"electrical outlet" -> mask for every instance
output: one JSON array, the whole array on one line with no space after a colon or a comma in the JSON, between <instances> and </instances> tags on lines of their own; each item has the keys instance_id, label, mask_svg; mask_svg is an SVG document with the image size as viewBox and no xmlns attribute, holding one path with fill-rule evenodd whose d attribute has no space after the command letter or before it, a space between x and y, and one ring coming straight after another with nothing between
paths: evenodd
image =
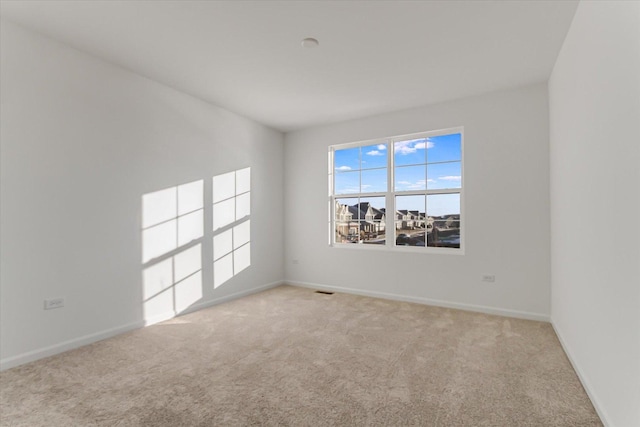
<instances>
[{"instance_id":1,"label":"electrical outlet","mask_svg":"<svg viewBox=\"0 0 640 427\"><path fill-rule=\"evenodd\" d=\"M482 275L482 279L480 279L484 282L495 282L495 275L491 275L485 274L486 275Z\"/></svg>"},{"instance_id":2,"label":"electrical outlet","mask_svg":"<svg viewBox=\"0 0 640 427\"><path fill-rule=\"evenodd\" d=\"M44 302L44 309L47 310L64 307L65 302L64 298L55 298L51 299L45 299Z\"/></svg>"}]
</instances>

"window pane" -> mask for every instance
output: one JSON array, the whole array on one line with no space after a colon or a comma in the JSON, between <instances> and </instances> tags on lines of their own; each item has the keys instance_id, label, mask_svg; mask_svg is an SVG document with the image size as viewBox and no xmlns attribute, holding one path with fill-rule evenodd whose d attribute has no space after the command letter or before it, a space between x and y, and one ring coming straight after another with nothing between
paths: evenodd
<instances>
[{"instance_id":1,"label":"window pane","mask_svg":"<svg viewBox=\"0 0 640 427\"><path fill-rule=\"evenodd\" d=\"M425 164L420 166L408 166L395 168L395 191L424 190L426 189L426 168Z\"/></svg>"},{"instance_id":2,"label":"window pane","mask_svg":"<svg viewBox=\"0 0 640 427\"><path fill-rule=\"evenodd\" d=\"M455 134L445 135L434 137L428 137L428 143L427 159L428 163L447 161L461 160L461 134Z\"/></svg>"},{"instance_id":3,"label":"window pane","mask_svg":"<svg viewBox=\"0 0 640 427\"><path fill-rule=\"evenodd\" d=\"M342 150L336 150L334 153L334 166L336 172L340 172L351 171L360 169L360 148L360 147Z\"/></svg>"},{"instance_id":4,"label":"window pane","mask_svg":"<svg viewBox=\"0 0 640 427\"><path fill-rule=\"evenodd\" d=\"M361 169L367 169L385 167L387 166L387 144L378 144L377 145L365 146L361 148L362 157L361 164Z\"/></svg>"},{"instance_id":5,"label":"window pane","mask_svg":"<svg viewBox=\"0 0 640 427\"><path fill-rule=\"evenodd\" d=\"M356 170L356 172L338 173L335 176L335 194L352 194L360 192L360 172Z\"/></svg>"},{"instance_id":6,"label":"window pane","mask_svg":"<svg viewBox=\"0 0 640 427\"><path fill-rule=\"evenodd\" d=\"M336 220L345 220L358 219L357 210L355 210L355 206L359 203L359 199L355 197L351 198L340 198L336 199L335 216Z\"/></svg>"},{"instance_id":7,"label":"window pane","mask_svg":"<svg viewBox=\"0 0 640 427\"><path fill-rule=\"evenodd\" d=\"M426 138L412 140L400 141L394 143L394 162L396 166L415 164L422 164L426 163L426 155L425 153L428 142Z\"/></svg>"},{"instance_id":8,"label":"window pane","mask_svg":"<svg viewBox=\"0 0 640 427\"><path fill-rule=\"evenodd\" d=\"M396 238L396 245L401 246L425 246L425 233L426 229L425 206L425 195L418 195L414 196L396 196L396 209L394 219Z\"/></svg>"},{"instance_id":9,"label":"window pane","mask_svg":"<svg viewBox=\"0 0 640 427\"><path fill-rule=\"evenodd\" d=\"M443 194L441 195L427 195L427 216L428 228L427 245L433 247L445 247L460 248L460 194Z\"/></svg>"},{"instance_id":10,"label":"window pane","mask_svg":"<svg viewBox=\"0 0 640 427\"><path fill-rule=\"evenodd\" d=\"M431 164L427 165L427 185L428 189L461 188L461 162L452 162L450 163L445 163Z\"/></svg>"},{"instance_id":11,"label":"window pane","mask_svg":"<svg viewBox=\"0 0 640 427\"><path fill-rule=\"evenodd\" d=\"M362 170L361 174L361 193L382 192L387 192L387 169L386 168L382 169Z\"/></svg>"},{"instance_id":12,"label":"window pane","mask_svg":"<svg viewBox=\"0 0 640 427\"><path fill-rule=\"evenodd\" d=\"M358 202L358 198L345 198L341 199L336 199L334 210L335 220L335 243L345 243L356 242L359 240L358 227L358 211L357 206Z\"/></svg>"},{"instance_id":13,"label":"window pane","mask_svg":"<svg viewBox=\"0 0 640 427\"><path fill-rule=\"evenodd\" d=\"M359 203L360 209L360 237L363 243L368 244L385 244L386 213L385 204L385 197L369 197L367 198L361 198Z\"/></svg>"}]
</instances>

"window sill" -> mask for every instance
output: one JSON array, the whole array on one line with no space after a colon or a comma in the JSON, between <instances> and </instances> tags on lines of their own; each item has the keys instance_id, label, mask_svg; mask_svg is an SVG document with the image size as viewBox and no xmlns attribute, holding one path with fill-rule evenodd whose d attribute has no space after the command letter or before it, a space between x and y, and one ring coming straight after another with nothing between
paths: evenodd
<instances>
[{"instance_id":1,"label":"window sill","mask_svg":"<svg viewBox=\"0 0 640 427\"><path fill-rule=\"evenodd\" d=\"M448 248L426 247L399 246L389 245L359 244L351 243L336 243L329 245L331 248L349 250L378 251L389 252L410 253L436 255L465 255L464 249Z\"/></svg>"}]
</instances>

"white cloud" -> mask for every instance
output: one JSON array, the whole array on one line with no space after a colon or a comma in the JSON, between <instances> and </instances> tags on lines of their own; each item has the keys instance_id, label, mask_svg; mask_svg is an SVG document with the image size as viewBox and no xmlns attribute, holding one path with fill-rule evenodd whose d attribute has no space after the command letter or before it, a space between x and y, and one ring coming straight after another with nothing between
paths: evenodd
<instances>
[{"instance_id":1,"label":"white cloud","mask_svg":"<svg viewBox=\"0 0 640 427\"><path fill-rule=\"evenodd\" d=\"M426 184L417 182L418 183L413 183L407 186L408 189L415 190L420 190L425 188L425 185Z\"/></svg>"},{"instance_id":2,"label":"white cloud","mask_svg":"<svg viewBox=\"0 0 640 427\"><path fill-rule=\"evenodd\" d=\"M377 150L381 150L382 151L387 149L387 148L386 144L380 144L377 146Z\"/></svg>"},{"instance_id":3,"label":"white cloud","mask_svg":"<svg viewBox=\"0 0 640 427\"><path fill-rule=\"evenodd\" d=\"M437 182L437 180L431 179L421 179L414 182L412 181L396 181L396 185L403 187L403 189L408 190L418 190L425 189L426 184L433 184Z\"/></svg>"},{"instance_id":4,"label":"white cloud","mask_svg":"<svg viewBox=\"0 0 640 427\"><path fill-rule=\"evenodd\" d=\"M373 150L368 152L367 151L366 155L375 156L383 156L384 154L377 150Z\"/></svg>"},{"instance_id":5,"label":"white cloud","mask_svg":"<svg viewBox=\"0 0 640 427\"><path fill-rule=\"evenodd\" d=\"M397 153L404 155L415 153L417 150L414 146L409 143L411 142L404 141L403 142L399 142L394 144L394 152Z\"/></svg>"},{"instance_id":6,"label":"white cloud","mask_svg":"<svg viewBox=\"0 0 640 427\"><path fill-rule=\"evenodd\" d=\"M411 189L423 189L427 183L434 183L437 181L433 179L422 179L420 180L419 180L414 183L406 181L402 181L403 185L409 185Z\"/></svg>"},{"instance_id":7,"label":"white cloud","mask_svg":"<svg viewBox=\"0 0 640 427\"><path fill-rule=\"evenodd\" d=\"M341 167L337 167L336 170L341 171L350 171L351 169L351 167L347 166L339 166Z\"/></svg>"},{"instance_id":8,"label":"white cloud","mask_svg":"<svg viewBox=\"0 0 640 427\"><path fill-rule=\"evenodd\" d=\"M403 155L411 154L416 152L417 150L421 150L427 148L431 148L435 145L431 141L423 139L416 140L402 141L394 144L394 152Z\"/></svg>"},{"instance_id":9,"label":"white cloud","mask_svg":"<svg viewBox=\"0 0 640 427\"><path fill-rule=\"evenodd\" d=\"M426 181L424 180L419 180L415 182L407 181L397 181L396 184L401 187L405 190L420 190L425 188Z\"/></svg>"},{"instance_id":10,"label":"white cloud","mask_svg":"<svg viewBox=\"0 0 640 427\"><path fill-rule=\"evenodd\" d=\"M442 176L438 178L439 180L452 181L461 181L461 176Z\"/></svg>"},{"instance_id":11,"label":"white cloud","mask_svg":"<svg viewBox=\"0 0 640 427\"><path fill-rule=\"evenodd\" d=\"M343 187L345 188L337 189L336 190L336 194L342 194L359 193L360 191L360 189L356 187Z\"/></svg>"}]
</instances>

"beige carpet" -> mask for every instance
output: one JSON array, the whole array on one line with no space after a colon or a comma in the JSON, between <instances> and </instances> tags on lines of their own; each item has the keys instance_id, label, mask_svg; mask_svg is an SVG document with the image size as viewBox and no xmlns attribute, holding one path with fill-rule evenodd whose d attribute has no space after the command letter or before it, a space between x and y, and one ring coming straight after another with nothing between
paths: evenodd
<instances>
[{"instance_id":1,"label":"beige carpet","mask_svg":"<svg viewBox=\"0 0 640 427\"><path fill-rule=\"evenodd\" d=\"M549 324L344 294L325 295L301 288L284 286L224 304L0 373L2 426L224 426L228 425L353 426L602 426Z\"/></svg>"}]
</instances>

